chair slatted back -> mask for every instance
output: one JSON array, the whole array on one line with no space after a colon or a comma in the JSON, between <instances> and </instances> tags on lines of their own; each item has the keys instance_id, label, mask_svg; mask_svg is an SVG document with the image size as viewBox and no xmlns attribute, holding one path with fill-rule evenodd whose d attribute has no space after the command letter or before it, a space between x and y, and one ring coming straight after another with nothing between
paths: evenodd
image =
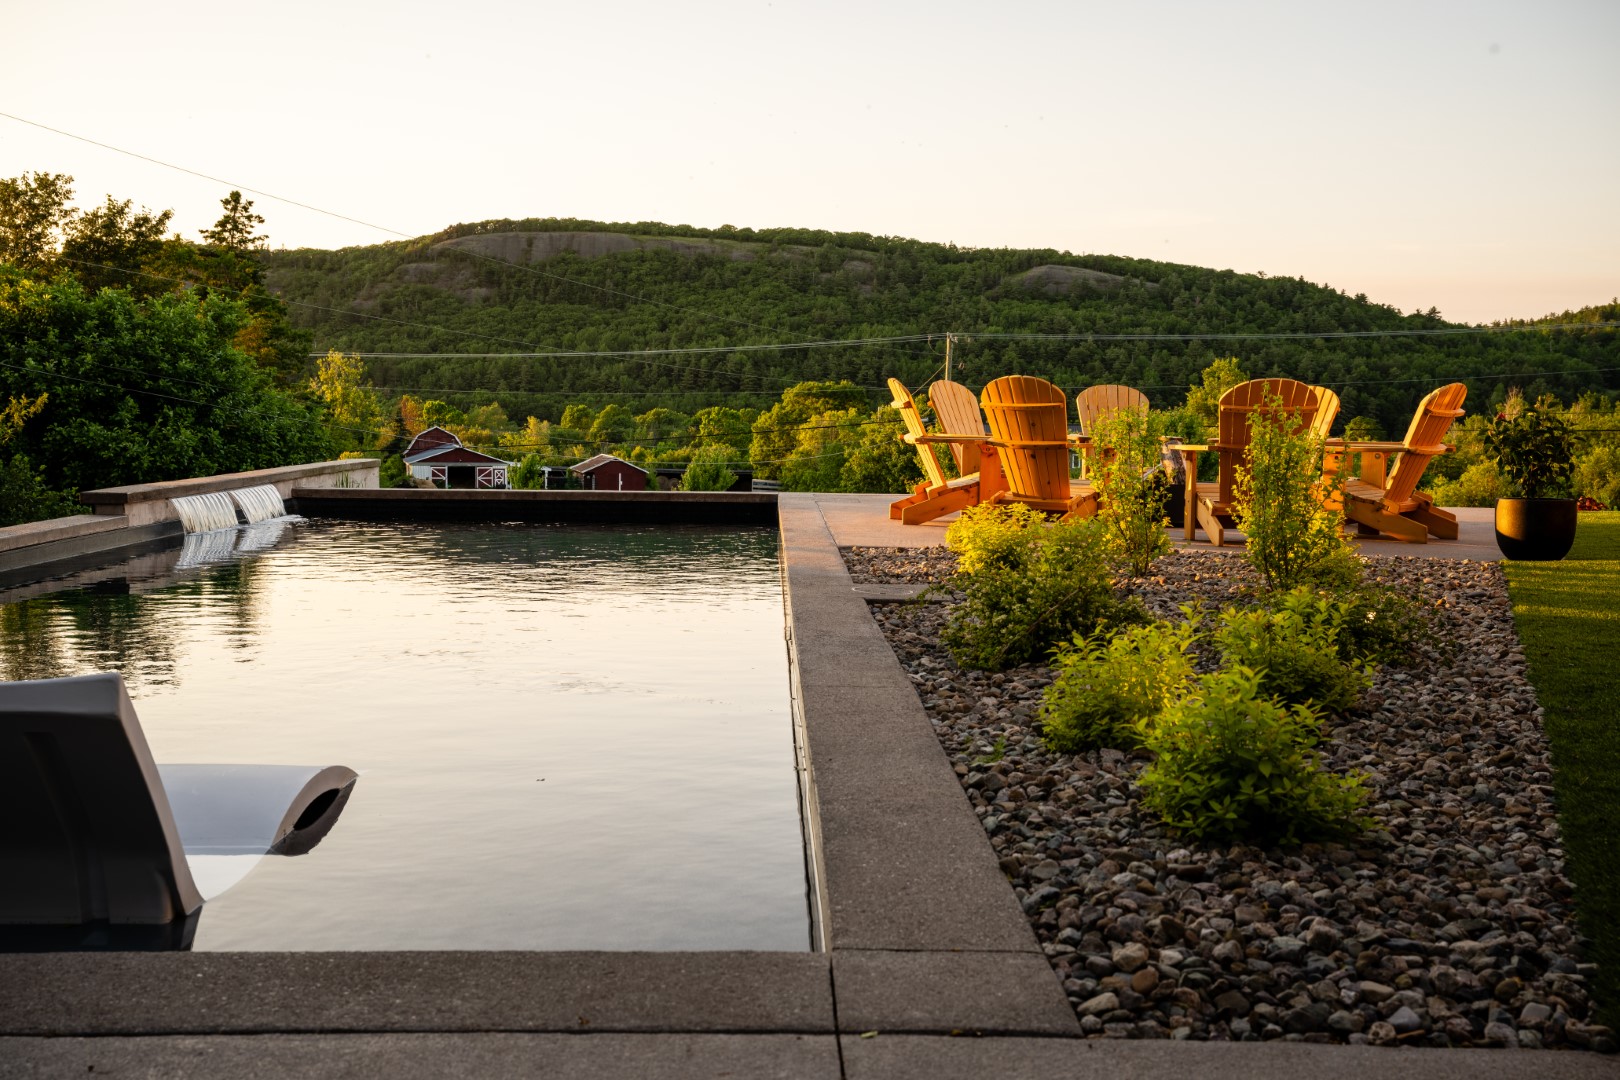
<instances>
[{"instance_id":1,"label":"chair slatted back","mask_svg":"<svg viewBox=\"0 0 1620 1080\"><path fill-rule=\"evenodd\" d=\"M980 409L978 399L968 387L949 380L939 380L930 385L928 398L937 418L941 433L956 435L983 435L986 431L984 419ZM978 452L976 447L968 444L953 443L949 445L960 475L965 475L978 470Z\"/></svg>"},{"instance_id":2,"label":"chair slatted back","mask_svg":"<svg viewBox=\"0 0 1620 1080\"><path fill-rule=\"evenodd\" d=\"M1452 383L1432 391L1420 403L1403 440L1404 448L1389 475L1385 488L1386 501L1401 503L1411 498L1429 461L1443 451L1442 441L1454 421L1464 415L1462 405L1466 395L1466 386L1461 383Z\"/></svg>"},{"instance_id":3,"label":"chair slatted back","mask_svg":"<svg viewBox=\"0 0 1620 1080\"><path fill-rule=\"evenodd\" d=\"M1247 381L1231 388L1220 398L1218 405L1218 437L1213 447L1218 450L1219 469L1217 503L1225 507L1235 502L1235 484L1238 471L1246 462L1250 437L1250 421L1256 414L1267 415L1283 412L1296 417L1295 431L1309 428L1314 424L1319 407L1317 388L1292 379L1272 378Z\"/></svg>"},{"instance_id":4,"label":"chair slatted back","mask_svg":"<svg viewBox=\"0 0 1620 1080\"><path fill-rule=\"evenodd\" d=\"M1315 390L1318 398L1318 407L1311 425L1311 434L1317 438L1324 440L1330 437L1333 424L1341 407L1341 400L1337 393L1325 387L1317 386Z\"/></svg>"},{"instance_id":5,"label":"chair slatted back","mask_svg":"<svg viewBox=\"0 0 1620 1080\"><path fill-rule=\"evenodd\" d=\"M993 380L983 390L980 400L1006 479L1009 498L1037 502L1066 500L1070 493L1069 461L1066 396L1051 382L1031 376L1012 375Z\"/></svg>"},{"instance_id":6,"label":"chair slatted back","mask_svg":"<svg viewBox=\"0 0 1620 1080\"><path fill-rule=\"evenodd\" d=\"M927 433L920 412L910 392L898 379L890 378L888 384L893 396L892 406L898 410L909 434L921 437ZM930 486L940 486L948 483L930 445L918 443L916 447L924 474Z\"/></svg>"},{"instance_id":7,"label":"chair slatted back","mask_svg":"<svg viewBox=\"0 0 1620 1080\"><path fill-rule=\"evenodd\" d=\"M1089 387L1075 397L1075 411L1083 434L1091 435L1096 421L1107 414L1122 410L1146 413L1149 409L1149 399L1140 391L1127 386L1110 384Z\"/></svg>"}]
</instances>

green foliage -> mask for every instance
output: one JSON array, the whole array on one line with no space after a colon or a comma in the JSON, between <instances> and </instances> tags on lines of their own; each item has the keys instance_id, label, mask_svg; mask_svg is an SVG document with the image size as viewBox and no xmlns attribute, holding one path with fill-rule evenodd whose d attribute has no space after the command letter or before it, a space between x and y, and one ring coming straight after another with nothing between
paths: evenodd
<instances>
[{"instance_id":1,"label":"green foliage","mask_svg":"<svg viewBox=\"0 0 1620 1080\"><path fill-rule=\"evenodd\" d=\"M383 457L379 467L379 487L385 489L408 486L409 474L400 454L388 454Z\"/></svg>"},{"instance_id":2,"label":"green foliage","mask_svg":"<svg viewBox=\"0 0 1620 1080\"><path fill-rule=\"evenodd\" d=\"M12 441L43 473L47 487L60 491L206 475L318 460L334 455L316 412L270 386L267 376L232 343L249 316L241 303L216 295L166 294L139 301L124 290L104 289L92 294L66 275L46 281L0 266L0 398L49 396L49 405Z\"/></svg>"},{"instance_id":3,"label":"green foliage","mask_svg":"<svg viewBox=\"0 0 1620 1080\"><path fill-rule=\"evenodd\" d=\"M1328 595L1344 609L1338 639L1340 656L1343 660L1400 666L1411 662L1416 644L1431 633L1432 625L1421 604L1408 593L1383 585L1364 581L1332 589ZM1293 590L1271 596L1283 605L1304 603L1295 599L1305 590Z\"/></svg>"},{"instance_id":4,"label":"green foliage","mask_svg":"<svg viewBox=\"0 0 1620 1080\"><path fill-rule=\"evenodd\" d=\"M1103 529L1111 562L1136 577L1146 576L1153 562L1173 550L1166 529L1165 499L1169 485L1162 467L1162 439L1165 419L1159 414L1121 410L1100 418L1094 425L1091 444L1087 450L1090 475L1099 498L1098 519Z\"/></svg>"},{"instance_id":5,"label":"green foliage","mask_svg":"<svg viewBox=\"0 0 1620 1080\"><path fill-rule=\"evenodd\" d=\"M1218 423L1218 403L1220 398L1228 390L1250 379L1241 367L1237 357L1215 359L1199 373L1201 381L1190 386L1183 407L1198 421L1205 432L1215 429Z\"/></svg>"},{"instance_id":6,"label":"green foliage","mask_svg":"<svg viewBox=\"0 0 1620 1080\"><path fill-rule=\"evenodd\" d=\"M1369 668L1351 654L1353 647L1345 628L1351 613L1344 603L1302 587L1277 597L1278 603L1271 609L1241 610L1229 607L1221 613L1220 624L1213 637L1225 666L1246 668L1256 673L1260 692L1290 705L1312 705L1333 714L1350 709L1371 681Z\"/></svg>"},{"instance_id":7,"label":"green foliage","mask_svg":"<svg viewBox=\"0 0 1620 1080\"><path fill-rule=\"evenodd\" d=\"M1235 518L1246 537L1244 556L1261 575L1268 589L1281 591L1305 583L1347 583L1359 577L1360 569L1349 541L1344 537L1341 514L1324 506L1331 487L1321 478L1322 443L1306 431L1295 431L1297 419L1282 410L1272 413L1251 413L1248 463L1237 473Z\"/></svg>"},{"instance_id":8,"label":"green foliage","mask_svg":"<svg viewBox=\"0 0 1620 1080\"><path fill-rule=\"evenodd\" d=\"M726 491L737 481L737 474L729 467L726 450L722 446L699 449L687 467L681 482L681 491Z\"/></svg>"},{"instance_id":9,"label":"green foliage","mask_svg":"<svg viewBox=\"0 0 1620 1080\"><path fill-rule=\"evenodd\" d=\"M1575 487L1580 494L1593 499L1610 508L1620 507L1620 446L1596 446L1575 461L1573 478Z\"/></svg>"},{"instance_id":10,"label":"green foliage","mask_svg":"<svg viewBox=\"0 0 1620 1080\"><path fill-rule=\"evenodd\" d=\"M940 638L961 667L998 670L1040 660L1058 643L1102 630L1146 621L1140 604L1122 601L1115 595L1107 571L1103 537L1094 518L1025 529L972 572L960 574L956 581L966 598L954 607Z\"/></svg>"},{"instance_id":11,"label":"green foliage","mask_svg":"<svg viewBox=\"0 0 1620 1080\"><path fill-rule=\"evenodd\" d=\"M72 493L55 491L46 486L43 470L36 468L27 456L21 453L0 458L0 527L88 512L76 500Z\"/></svg>"},{"instance_id":12,"label":"green foliage","mask_svg":"<svg viewBox=\"0 0 1620 1080\"><path fill-rule=\"evenodd\" d=\"M1027 540L1027 530L1044 526L1046 515L1021 503L980 503L963 510L946 530L947 547L957 555L957 573L971 575L987 568L1011 566L1022 553Z\"/></svg>"},{"instance_id":13,"label":"green foliage","mask_svg":"<svg viewBox=\"0 0 1620 1080\"><path fill-rule=\"evenodd\" d=\"M1509 497L1510 486L1493 461L1476 461L1466 467L1458 478L1450 480L1442 479L1430 486L1430 492L1437 505L1445 507L1493 507L1498 499Z\"/></svg>"},{"instance_id":14,"label":"green foliage","mask_svg":"<svg viewBox=\"0 0 1620 1080\"><path fill-rule=\"evenodd\" d=\"M1538 406L1511 416L1505 411L1489 422L1484 435L1485 452L1523 498L1556 498L1567 491L1573 467L1574 445L1572 427L1551 408Z\"/></svg>"},{"instance_id":15,"label":"green foliage","mask_svg":"<svg viewBox=\"0 0 1620 1080\"><path fill-rule=\"evenodd\" d=\"M1193 694L1167 708L1155 722L1142 727L1144 744L1156 757L1140 778L1145 804L1174 829L1201 840L1224 841L1243 838L1254 842L1287 844L1345 836L1368 825L1360 810L1367 796L1360 777L1339 777L1323 769L1316 747L1320 739L1321 715L1307 705L1286 706L1262 695L1258 673L1241 667L1201 677Z\"/></svg>"},{"instance_id":16,"label":"green foliage","mask_svg":"<svg viewBox=\"0 0 1620 1080\"><path fill-rule=\"evenodd\" d=\"M1176 626L1162 622L1128 629L1105 640L1077 636L1069 646L1060 646L1053 657L1056 678L1044 693L1041 717L1044 742L1053 753L1075 753L1101 747L1125 748L1139 745L1142 729L1190 688L1195 673L1189 651L1197 635L1197 624L1189 609L1188 621Z\"/></svg>"},{"instance_id":17,"label":"green foliage","mask_svg":"<svg viewBox=\"0 0 1620 1080\"><path fill-rule=\"evenodd\" d=\"M46 271L53 265L62 232L76 212L71 205L73 177L68 175L35 172L0 180L0 261L28 271Z\"/></svg>"},{"instance_id":18,"label":"green foliage","mask_svg":"<svg viewBox=\"0 0 1620 1080\"><path fill-rule=\"evenodd\" d=\"M969 249L893 237L789 228L729 231L660 224L548 219L468 223L419 239L334 251L300 250L257 252L269 285L287 299L314 306L291 309L299 327L318 331L323 347L366 352L484 352L508 349L510 340L543 342L567 349L721 348L957 330L953 373L970 386L1010 372L1038 374L1070 389L1100 383L1204 385L1200 372L1218 358L1203 341L969 340L975 330L1088 334L1325 332L1444 328L1437 317L1412 315L1303 281L1112 256L1067 254L1056 250ZM663 358L655 364L628 355L589 362L528 357L471 362L459 357L367 361L379 385L495 390L510 414L556 421L569 401L619 402L638 413L660 406L689 413L710 405L769 408L786 384L852 382L861 391L805 413L885 404L885 377L921 386L940 363L940 346L880 344L809 350L762 349ZM1497 376L1518 371L1560 371L1531 388L1535 394L1619 386L1620 340L1595 313L1570 316L1582 329L1551 331L1542 326L1486 335L1340 338L1327 345L1307 337L1234 342L1236 365L1248 374L1344 384L1344 415L1373 417L1389 432L1403 432L1421 395L1459 371L1487 377L1469 384L1474 401L1489 397ZM537 259L556 233L621 233L629 250L594 258L562 251L540 263L508 266L477 257L484 234L528 233ZM1047 291L1027 274L1049 264L1114 274L1113 285ZM360 299L398 323L348 316ZM678 253L653 241L666 237L691 238ZM754 455L756 462L787 457L783 450Z\"/></svg>"},{"instance_id":19,"label":"green foliage","mask_svg":"<svg viewBox=\"0 0 1620 1080\"><path fill-rule=\"evenodd\" d=\"M529 453L522 458L515 469L511 470L508 481L514 489L527 490L536 490L544 487L545 475L543 458L538 453Z\"/></svg>"}]
</instances>

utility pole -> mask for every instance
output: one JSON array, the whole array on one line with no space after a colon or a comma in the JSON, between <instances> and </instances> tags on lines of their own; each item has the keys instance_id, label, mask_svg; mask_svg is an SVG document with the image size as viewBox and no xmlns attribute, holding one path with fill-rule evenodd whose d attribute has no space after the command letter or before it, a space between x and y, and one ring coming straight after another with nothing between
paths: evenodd
<instances>
[{"instance_id":1,"label":"utility pole","mask_svg":"<svg viewBox=\"0 0 1620 1080\"><path fill-rule=\"evenodd\" d=\"M944 377L946 381L951 381L952 348L955 337L955 333L947 333L945 336L945 346Z\"/></svg>"}]
</instances>

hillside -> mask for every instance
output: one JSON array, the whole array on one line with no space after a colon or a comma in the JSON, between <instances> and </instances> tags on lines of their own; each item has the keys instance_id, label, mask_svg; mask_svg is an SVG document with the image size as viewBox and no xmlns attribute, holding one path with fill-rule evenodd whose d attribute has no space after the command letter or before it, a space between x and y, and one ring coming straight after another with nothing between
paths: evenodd
<instances>
[{"instance_id":1,"label":"hillside","mask_svg":"<svg viewBox=\"0 0 1620 1080\"><path fill-rule=\"evenodd\" d=\"M954 375L972 385L1011 371L1040 374L1072 389L1099 381L1131 383L1166 405L1176 400L1214 356L1236 355L1251 375L1284 374L1336 387L1344 398L1344 416L1372 415L1390 432L1402 429L1418 396L1438 382L1467 376L1476 409L1511 384L1570 398L1585 390L1620 387L1620 342L1612 329L1548 332L1531 323L1515 333L1400 337L1312 337L1206 341L1009 339L976 335L1071 335L1322 334L1455 328L1434 314L1409 314L1309 282L1143 260L1049 250L969 249L896 238L790 229L754 230L545 219L464 224L415 240L334 251L296 250L265 253L266 283L293 305L292 317L321 351L479 353L714 348L719 352L628 357L369 359L367 368L379 387L447 398L463 406L493 398L513 414L555 419L569 401L618 402L636 413L660 404L687 411L710 404L767 406L787 386L808 379L848 379L869 389L870 405L886 400L885 376L920 384L943 362L943 340L741 352L740 346L955 333Z\"/></svg>"}]
</instances>

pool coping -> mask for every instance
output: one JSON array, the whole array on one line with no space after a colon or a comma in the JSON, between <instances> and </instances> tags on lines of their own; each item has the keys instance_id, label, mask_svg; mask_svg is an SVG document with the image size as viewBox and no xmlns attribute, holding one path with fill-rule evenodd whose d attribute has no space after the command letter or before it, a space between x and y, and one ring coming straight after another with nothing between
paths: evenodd
<instances>
[{"instance_id":1,"label":"pool coping","mask_svg":"<svg viewBox=\"0 0 1620 1080\"><path fill-rule=\"evenodd\" d=\"M1357 1048L1289 1046L1274 1053L1192 1044L1124 1043L1102 1049L1080 1037L1078 1024L911 685L849 575L816 495L782 494L777 501L784 593L784 625L815 891L819 951L800 953L519 952L14 954L0 958L0 1075L13 1063L83 1061L82 1055L164 1055L255 1039L262 1062L309 1053L309 1038L338 1048L360 1035L400 1049L429 1034L508 1048L513 1072L549 1044L512 1035L590 1037L606 1064L635 1047L669 1076L708 1075L713 1053L798 1063L789 1075L982 1075L985 1060L1025 1061L1017 1075L1108 1075L1180 1065L1217 1078L1316 1071L1326 1077L1364 1074L1371 1063ZM1492 1077L1499 1053L1455 1050L1373 1054L1385 1073L1413 1077ZM1617 1076L1616 1063L1592 1055L1545 1052L1534 1059L1543 1076Z\"/></svg>"}]
</instances>

